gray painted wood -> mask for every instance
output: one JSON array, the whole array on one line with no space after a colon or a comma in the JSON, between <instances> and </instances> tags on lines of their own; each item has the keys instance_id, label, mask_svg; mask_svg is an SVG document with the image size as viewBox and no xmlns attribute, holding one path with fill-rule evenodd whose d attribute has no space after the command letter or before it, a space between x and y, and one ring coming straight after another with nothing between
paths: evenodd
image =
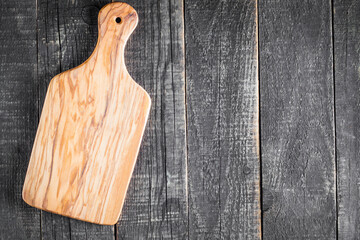
<instances>
[{"instance_id":1,"label":"gray painted wood","mask_svg":"<svg viewBox=\"0 0 360 240\"><path fill-rule=\"evenodd\" d=\"M338 235L339 239L359 239L360 235L360 230L359 226L360 222L360 190L359 186L360 174L360 164L359 160L360 154L360 132L359 128L360 120L360 99L359 95L360 81L359 73L360 67L360 50L359 46L360 38L360 2L353 0L342 1L336 0L334 3L334 46L335 68L335 91L336 125L338 180Z\"/></svg>"},{"instance_id":2,"label":"gray painted wood","mask_svg":"<svg viewBox=\"0 0 360 240\"><path fill-rule=\"evenodd\" d=\"M38 63L39 101L41 107L43 104L47 87L52 77L59 73L79 65L89 57L95 46L97 39L97 16L99 9L110 1L84 0L53 1L47 0L38 0L37 8L38 52ZM43 239L114 239L114 226L103 226L79 221L58 215L42 211L41 218L42 235Z\"/></svg>"},{"instance_id":3,"label":"gray painted wood","mask_svg":"<svg viewBox=\"0 0 360 240\"><path fill-rule=\"evenodd\" d=\"M287 1L262 0L259 6L260 71L261 141L262 166L263 210L263 233L264 239L336 239L336 207L335 162L333 73L331 1L326 0L298 1Z\"/></svg>"},{"instance_id":4,"label":"gray painted wood","mask_svg":"<svg viewBox=\"0 0 360 240\"><path fill-rule=\"evenodd\" d=\"M0 5L0 98L0 190L0 212L1 216L0 225L0 239L33 239L40 238L40 211L29 206L22 200L22 188L32 147L32 140L35 134L38 117L37 112L37 89L36 66L36 6L34 1L21 0L17 1L2 1Z\"/></svg>"},{"instance_id":5,"label":"gray painted wood","mask_svg":"<svg viewBox=\"0 0 360 240\"><path fill-rule=\"evenodd\" d=\"M126 47L125 61L130 75L151 95L152 103L149 119L134 172L130 184L120 221L117 226L117 239L182 239L187 238L187 225L186 158L185 89L184 66L184 39L183 6L181 0L150 0L137 1L125 1L135 8L139 16L139 23Z\"/></svg>"},{"instance_id":6,"label":"gray painted wood","mask_svg":"<svg viewBox=\"0 0 360 240\"><path fill-rule=\"evenodd\" d=\"M260 166L258 148L258 72L256 22L256 1L185 1L187 105L188 133L188 166L189 198L189 239L260 239L261 235L259 170Z\"/></svg>"}]
</instances>

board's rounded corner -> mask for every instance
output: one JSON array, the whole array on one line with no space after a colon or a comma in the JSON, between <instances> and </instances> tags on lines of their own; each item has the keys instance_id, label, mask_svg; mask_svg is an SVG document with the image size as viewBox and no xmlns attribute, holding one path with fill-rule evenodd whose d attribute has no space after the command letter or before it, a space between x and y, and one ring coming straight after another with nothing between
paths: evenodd
<instances>
[{"instance_id":1,"label":"board's rounded corner","mask_svg":"<svg viewBox=\"0 0 360 240\"><path fill-rule=\"evenodd\" d=\"M26 204L30 205L27 201L25 191L25 186L23 186L22 192L21 197L22 195L22 199Z\"/></svg>"},{"instance_id":2,"label":"board's rounded corner","mask_svg":"<svg viewBox=\"0 0 360 240\"><path fill-rule=\"evenodd\" d=\"M119 220L119 218L115 219L112 219L109 221L101 223L99 223L100 225L111 226L117 224Z\"/></svg>"},{"instance_id":3,"label":"board's rounded corner","mask_svg":"<svg viewBox=\"0 0 360 240\"><path fill-rule=\"evenodd\" d=\"M145 97L147 100L149 107L150 108L152 104L152 100L149 94L145 89L140 86L144 93Z\"/></svg>"},{"instance_id":4,"label":"board's rounded corner","mask_svg":"<svg viewBox=\"0 0 360 240\"><path fill-rule=\"evenodd\" d=\"M95 224L101 225L108 226L114 225L118 223L120 218L120 213L117 215L110 216L112 217L110 218L104 217L104 218L100 220L100 219L86 219L76 218L79 220L89 222Z\"/></svg>"},{"instance_id":5,"label":"board's rounded corner","mask_svg":"<svg viewBox=\"0 0 360 240\"><path fill-rule=\"evenodd\" d=\"M145 96L150 105L151 105L152 101L151 97L147 90L145 90L145 88L138 83L129 75L131 80L132 80L132 81L141 92L143 92L143 93Z\"/></svg>"},{"instance_id":6,"label":"board's rounded corner","mask_svg":"<svg viewBox=\"0 0 360 240\"><path fill-rule=\"evenodd\" d=\"M128 72L127 73L128 77L132 83L133 84L144 94L146 101L149 107L149 110L152 104L152 100L149 93L138 83L134 80Z\"/></svg>"},{"instance_id":7,"label":"board's rounded corner","mask_svg":"<svg viewBox=\"0 0 360 240\"><path fill-rule=\"evenodd\" d=\"M63 73L60 73L51 78L50 82L49 80L49 86L48 84L49 87L55 84L57 82L55 81L59 81L57 80L61 77L59 76Z\"/></svg>"},{"instance_id":8,"label":"board's rounded corner","mask_svg":"<svg viewBox=\"0 0 360 240\"><path fill-rule=\"evenodd\" d=\"M28 205L32 207L37 208L37 207L32 204L32 203L28 198L26 192L25 186L24 185L22 192L22 200Z\"/></svg>"}]
</instances>

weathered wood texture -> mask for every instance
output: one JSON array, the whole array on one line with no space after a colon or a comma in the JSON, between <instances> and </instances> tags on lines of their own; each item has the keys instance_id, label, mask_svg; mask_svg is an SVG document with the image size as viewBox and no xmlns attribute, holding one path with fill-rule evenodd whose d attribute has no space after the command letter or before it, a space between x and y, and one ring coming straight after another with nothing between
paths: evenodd
<instances>
[{"instance_id":1,"label":"weathered wood texture","mask_svg":"<svg viewBox=\"0 0 360 240\"><path fill-rule=\"evenodd\" d=\"M35 134L38 116L37 115L37 99L36 56L36 5L35 1L19 0L21 1L2 1L0 5L0 119L0 127L1 131L0 138L0 209L1 214L0 227L0 239L40 239L40 211L29 206L22 201L21 194L25 174L31 151L32 143Z\"/></svg>"},{"instance_id":2,"label":"weathered wood texture","mask_svg":"<svg viewBox=\"0 0 360 240\"><path fill-rule=\"evenodd\" d=\"M117 239L182 239L187 238L187 218L186 165L185 90L184 65L183 12L182 0L142 1L125 1L135 8L139 15L139 22L127 45L125 57L126 65L131 76L141 85L145 88L152 98L152 107L137 163L132 178L120 222L117 227Z\"/></svg>"},{"instance_id":3,"label":"weathered wood texture","mask_svg":"<svg viewBox=\"0 0 360 240\"><path fill-rule=\"evenodd\" d=\"M260 70L261 142L262 164L263 210L263 239L336 239L336 205L334 139L333 65L332 59L331 2L326 0L302 1L284 1L262 0L259 6Z\"/></svg>"},{"instance_id":4,"label":"weathered wood texture","mask_svg":"<svg viewBox=\"0 0 360 240\"><path fill-rule=\"evenodd\" d=\"M344 1L334 0L334 47L335 69L335 95L337 154L338 178L338 235L339 239L359 239L360 233L360 190L359 186L360 176L360 164L359 160L360 154L360 99L359 95L360 83L360 48L359 44L360 40L360 2L355 0L350 0Z\"/></svg>"},{"instance_id":5,"label":"weathered wood texture","mask_svg":"<svg viewBox=\"0 0 360 240\"><path fill-rule=\"evenodd\" d=\"M98 11L106 4L111 1L86 0L66 1L60 1L38 0L37 9L38 53L38 73L39 93L40 97L39 102L39 114L43 104L47 88L50 81L55 75L61 72L77 66L85 61L92 53L96 44L98 35L97 18ZM114 239L114 228L111 226L101 226L72 219L43 211L41 215L41 219L42 235L44 239Z\"/></svg>"},{"instance_id":6,"label":"weathered wood texture","mask_svg":"<svg viewBox=\"0 0 360 240\"><path fill-rule=\"evenodd\" d=\"M259 173L258 132L258 91L257 30L256 26L257 12L256 1L185 1L187 106L188 132L188 166L189 196L189 239L260 239L261 235Z\"/></svg>"},{"instance_id":7,"label":"weathered wood texture","mask_svg":"<svg viewBox=\"0 0 360 240\"><path fill-rule=\"evenodd\" d=\"M259 238L260 231L259 188L259 158L256 154L255 134L257 113L256 50L256 0L186 1L184 8L181 1L128 1L138 12L140 21L126 48L126 63L130 75L150 93L153 103L149 122L119 223L116 227L117 239L168 238L178 239ZM289 1L261 0L259 9L261 125L263 235L263 239L336 239L334 123L336 123L338 186L338 239L357 239L359 234L359 155L358 112L359 64L360 4L354 0L314 1ZM0 57L1 201L0 239L115 239L114 227L91 224L49 213L39 211L26 205L21 199L21 190L38 120L48 85L52 77L85 61L94 49L97 38L97 11L111 0L33 0L2 1L0 5ZM188 159L189 196L187 194L184 53L184 29L186 33L186 49L189 154ZM332 12L334 16L334 50L332 46ZM333 72L335 77L335 90L333 86Z\"/></svg>"}]
</instances>

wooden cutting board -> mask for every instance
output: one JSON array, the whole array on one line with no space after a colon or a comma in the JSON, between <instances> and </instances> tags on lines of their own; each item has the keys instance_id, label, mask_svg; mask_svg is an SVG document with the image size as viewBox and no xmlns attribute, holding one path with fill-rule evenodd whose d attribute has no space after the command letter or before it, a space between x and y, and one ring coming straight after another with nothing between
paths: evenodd
<instances>
[{"instance_id":1,"label":"wooden cutting board","mask_svg":"<svg viewBox=\"0 0 360 240\"><path fill-rule=\"evenodd\" d=\"M51 212L82 220L100 224L111 225L117 222L121 211L128 186L136 160L150 108L151 102L149 95L130 76L126 69L124 59L124 48L128 38L136 27L138 20L137 12L129 5L117 2L109 4L101 9L98 17L99 35L96 47L89 59L79 66L56 76L50 82L42 112L23 188L23 198L25 202L34 207Z\"/></svg>"}]
</instances>

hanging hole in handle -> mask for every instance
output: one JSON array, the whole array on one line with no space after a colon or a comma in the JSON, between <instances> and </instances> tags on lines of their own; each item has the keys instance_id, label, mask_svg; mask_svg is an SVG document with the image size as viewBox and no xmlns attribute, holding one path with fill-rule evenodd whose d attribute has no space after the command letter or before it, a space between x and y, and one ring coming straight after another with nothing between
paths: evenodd
<instances>
[{"instance_id":1,"label":"hanging hole in handle","mask_svg":"<svg viewBox=\"0 0 360 240\"><path fill-rule=\"evenodd\" d=\"M116 23L120 24L121 22L121 18L119 17L118 16L115 20Z\"/></svg>"}]
</instances>

